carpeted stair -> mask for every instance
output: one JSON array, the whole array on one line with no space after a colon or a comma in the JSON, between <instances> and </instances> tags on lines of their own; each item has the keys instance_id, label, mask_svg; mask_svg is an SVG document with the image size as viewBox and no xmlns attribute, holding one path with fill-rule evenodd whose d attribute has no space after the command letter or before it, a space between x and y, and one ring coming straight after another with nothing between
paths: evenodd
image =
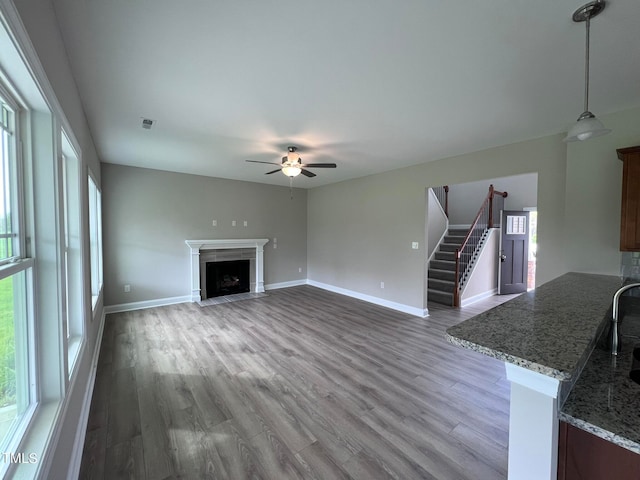
<instances>
[{"instance_id":1,"label":"carpeted stair","mask_svg":"<svg viewBox=\"0 0 640 480\"><path fill-rule=\"evenodd\" d=\"M452 306L453 300L455 269L455 251L461 244L467 232L466 230L454 229L449 229L429 265L428 274L428 300L442 304ZM464 269L464 265L461 265L460 269Z\"/></svg>"}]
</instances>

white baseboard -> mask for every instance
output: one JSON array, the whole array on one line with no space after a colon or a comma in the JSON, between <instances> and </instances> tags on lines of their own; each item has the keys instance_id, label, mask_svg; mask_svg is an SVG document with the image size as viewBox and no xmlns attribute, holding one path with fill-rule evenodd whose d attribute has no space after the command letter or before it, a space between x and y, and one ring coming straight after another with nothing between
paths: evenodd
<instances>
[{"instance_id":1,"label":"white baseboard","mask_svg":"<svg viewBox=\"0 0 640 480\"><path fill-rule=\"evenodd\" d=\"M185 296L171 297L152 300L105 306L104 309L106 314L122 312L169 305L180 303L191 302L192 300L190 294Z\"/></svg>"},{"instance_id":2,"label":"white baseboard","mask_svg":"<svg viewBox=\"0 0 640 480\"><path fill-rule=\"evenodd\" d=\"M428 308L422 309L394 302L358 292L311 280L307 280L307 284L330 291L365 301L371 303L389 308L416 316L424 318L428 316Z\"/></svg>"},{"instance_id":3,"label":"white baseboard","mask_svg":"<svg viewBox=\"0 0 640 480\"><path fill-rule=\"evenodd\" d=\"M488 298L492 296L497 295L499 289L495 288L494 289L478 294L466 299L461 299L461 308L484 299Z\"/></svg>"},{"instance_id":4,"label":"white baseboard","mask_svg":"<svg viewBox=\"0 0 640 480\"><path fill-rule=\"evenodd\" d=\"M271 290L291 287L303 285L307 285L307 281L306 279L302 279L300 280L296 280L292 281L275 283L271 284L265 284L264 288L266 289L264 290Z\"/></svg>"},{"instance_id":5,"label":"white baseboard","mask_svg":"<svg viewBox=\"0 0 640 480\"><path fill-rule=\"evenodd\" d=\"M83 404L79 422L77 427L74 444L72 458L70 459L69 478L79 478L83 452L90 410L95 384L97 369L105 322L105 313L103 308L103 313L101 317L100 324L92 358L90 375L85 392Z\"/></svg>"},{"instance_id":6,"label":"white baseboard","mask_svg":"<svg viewBox=\"0 0 640 480\"><path fill-rule=\"evenodd\" d=\"M271 290L298 286L306 284L358 299L406 313L424 318L428 316L428 309L421 309L353 291L306 279L293 281L276 283L265 285L265 290ZM168 305L187 302L191 302L191 295L174 297L106 306L104 308L105 314L117 313L122 312Z\"/></svg>"}]
</instances>

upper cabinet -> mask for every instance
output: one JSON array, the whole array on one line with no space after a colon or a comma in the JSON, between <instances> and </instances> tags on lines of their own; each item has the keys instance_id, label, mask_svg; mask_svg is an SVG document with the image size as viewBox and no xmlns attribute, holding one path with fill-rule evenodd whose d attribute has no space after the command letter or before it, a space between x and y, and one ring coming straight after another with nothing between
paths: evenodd
<instances>
[{"instance_id":1,"label":"upper cabinet","mask_svg":"<svg viewBox=\"0 0 640 480\"><path fill-rule=\"evenodd\" d=\"M618 158L623 161L622 207L621 220L620 247L620 251L640 251L640 146L617 149Z\"/></svg>"}]
</instances>

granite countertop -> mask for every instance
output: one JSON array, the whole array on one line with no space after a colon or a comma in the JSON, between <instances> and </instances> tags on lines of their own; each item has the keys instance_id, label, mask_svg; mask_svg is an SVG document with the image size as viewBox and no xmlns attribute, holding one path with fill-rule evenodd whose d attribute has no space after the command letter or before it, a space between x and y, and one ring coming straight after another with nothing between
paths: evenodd
<instances>
[{"instance_id":1,"label":"granite countertop","mask_svg":"<svg viewBox=\"0 0 640 480\"><path fill-rule=\"evenodd\" d=\"M572 381L587 361L596 341L606 324L605 319L612 302L613 295L621 285L620 277L571 272L561 276L488 311L447 329L447 340L452 343L563 381Z\"/></svg>"},{"instance_id":2,"label":"granite countertop","mask_svg":"<svg viewBox=\"0 0 640 480\"><path fill-rule=\"evenodd\" d=\"M622 335L633 335L637 338L622 337L621 350L615 358L606 350L598 348L594 350L559 414L560 419L609 441L640 454L640 385L629 379L629 372L631 367L633 346L640 343L640 316L635 315L622 317L621 331Z\"/></svg>"},{"instance_id":3,"label":"granite countertop","mask_svg":"<svg viewBox=\"0 0 640 480\"><path fill-rule=\"evenodd\" d=\"M559 419L632 451L640 454L640 386L629 378L634 345L640 345L640 315L630 314L622 319L620 330L622 336L620 353L614 358L606 347L606 342L596 347L596 343L603 333L611 316L611 306L613 295L622 284L620 277L575 273L568 273L516 298L447 330L447 339L452 343L563 381L559 400L560 408Z\"/></svg>"}]
</instances>

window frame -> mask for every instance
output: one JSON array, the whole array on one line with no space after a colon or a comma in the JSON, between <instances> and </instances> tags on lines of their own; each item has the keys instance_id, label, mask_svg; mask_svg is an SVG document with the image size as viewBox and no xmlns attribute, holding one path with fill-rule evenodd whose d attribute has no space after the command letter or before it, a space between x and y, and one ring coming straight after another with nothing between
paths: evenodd
<instances>
[{"instance_id":1,"label":"window frame","mask_svg":"<svg viewBox=\"0 0 640 480\"><path fill-rule=\"evenodd\" d=\"M89 199L88 204L89 230L89 243L91 294L92 313L95 313L103 288L103 275L102 250L101 191L91 171L89 170L88 180L87 178Z\"/></svg>"},{"instance_id":2,"label":"window frame","mask_svg":"<svg viewBox=\"0 0 640 480\"><path fill-rule=\"evenodd\" d=\"M82 175L81 161L77 146L72 136L67 133L64 128L59 128L60 136L60 142L58 160L59 179L57 183L61 207L59 211L61 218L61 234L59 238L61 245L62 258L61 273L61 285L64 290L64 305L62 313L63 340L67 354L66 370L68 378L72 377L77 359L84 343L85 336L84 293L84 277L82 215L81 195Z\"/></svg>"},{"instance_id":3,"label":"window frame","mask_svg":"<svg viewBox=\"0 0 640 480\"><path fill-rule=\"evenodd\" d=\"M12 147L9 151L10 173L9 185L11 201L9 207L12 211L11 220L11 234L13 238L12 255L0 262L0 281L13 278L16 286L16 279L23 275L21 280L23 284L16 302L16 290L13 291L14 309L14 322L14 332L16 384L16 417L0 442L0 450L5 451L15 451L28 429L38 404L38 394L36 380L37 357L36 359L34 296L34 259L27 256L27 245L26 204L25 198L26 190L23 153L21 148L22 134L21 124L25 123L25 117L28 117L28 110L24 109L4 85L4 78L0 78L0 104L4 112L4 105L8 106L13 115L11 127ZM11 466L2 462L0 469L2 476ZM3 150L0 160L3 169L5 160Z\"/></svg>"}]
</instances>

